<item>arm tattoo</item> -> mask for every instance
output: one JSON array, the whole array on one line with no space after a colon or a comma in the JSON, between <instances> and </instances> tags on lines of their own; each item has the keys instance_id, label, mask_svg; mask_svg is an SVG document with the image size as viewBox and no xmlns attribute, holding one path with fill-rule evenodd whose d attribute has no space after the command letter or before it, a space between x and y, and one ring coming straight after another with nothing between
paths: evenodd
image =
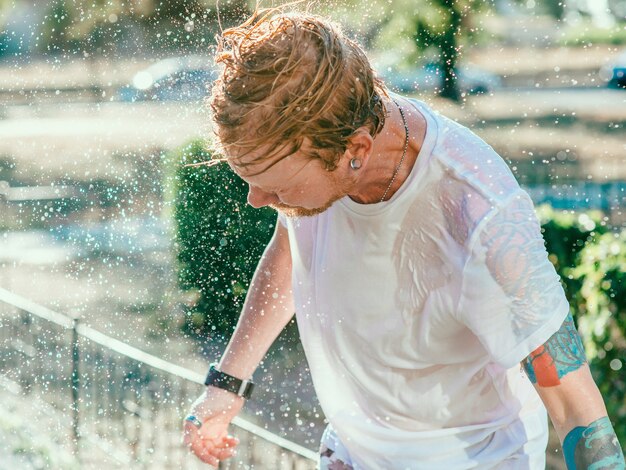
<instances>
[{"instance_id":1,"label":"arm tattoo","mask_svg":"<svg viewBox=\"0 0 626 470\"><path fill-rule=\"evenodd\" d=\"M623 453L608 416L606 416L593 422L587 427L576 427L568 433L563 442L563 448L566 465L568 470L625 470L626 466Z\"/></svg>"},{"instance_id":2,"label":"arm tattoo","mask_svg":"<svg viewBox=\"0 0 626 470\"><path fill-rule=\"evenodd\" d=\"M541 346L531 353L523 362L527 374L532 383L544 387L556 386L561 383L560 379L568 373L579 369L586 361L583 345L574 325L572 316L569 314L558 331Z\"/></svg>"}]
</instances>

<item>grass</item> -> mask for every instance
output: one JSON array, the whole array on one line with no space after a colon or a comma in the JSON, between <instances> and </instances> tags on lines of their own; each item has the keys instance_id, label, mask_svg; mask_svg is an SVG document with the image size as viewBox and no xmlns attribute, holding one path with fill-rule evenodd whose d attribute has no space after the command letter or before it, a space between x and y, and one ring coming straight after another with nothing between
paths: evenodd
<instances>
[{"instance_id":1,"label":"grass","mask_svg":"<svg viewBox=\"0 0 626 470\"><path fill-rule=\"evenodd\" d=\"M559 45L566 47L579 47L596 45L601 44L621 46L626 45L626 23L618 24L610 28L601 28L588 23L583 23L568 29L558 41Z\"/></svg>"},{"instance_id":2,"label":"grass","mask_svg":"<svg viewBox=\"0 0 626 470\"><path fill-rule=\"evenodd\" d=\"M36 431L33 426L25 418L25 413L20 414L18 407L13 401L4 399L0 403L0 434L2 442L0 449L0 460L5 461L13 460L23 468L41 469L60 468L71 470L80 468L76 459L51 438L46 432Z\"/></svg>"}]
</instances>

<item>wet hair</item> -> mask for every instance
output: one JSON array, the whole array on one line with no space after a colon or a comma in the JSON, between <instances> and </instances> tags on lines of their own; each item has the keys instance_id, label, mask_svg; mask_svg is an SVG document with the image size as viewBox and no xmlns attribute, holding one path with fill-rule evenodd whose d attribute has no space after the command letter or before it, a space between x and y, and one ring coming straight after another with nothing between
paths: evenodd
<instances>
[{"instance_id":1,"label":"wet hair","mask_svg":"<svg viewBox=\"0 0 626 470\"><path fill-rule=\"evenodd\" d=\"M350 137L359 127L366 126L371 136L375 137L383 128L386 112L381 96L389 96L385 86L375 74L360 44L343 34L339 26L330 21L308 13L284 13L275 9L265 11L257 10L241 25L224 30L217 40L216 62L223 67L219 78L214 82L211 95L208 99L215 135L213 149L216 154L240 167L268 163L259 173L286 156L298 151L311 158L318 158L326 170L334 170L347 147ZM259 148L270 149L251 161L242 157ZM236 157L228 152L236 148ZM309 145L302 147L306 139Z\"/></svg>"}]
</instances>

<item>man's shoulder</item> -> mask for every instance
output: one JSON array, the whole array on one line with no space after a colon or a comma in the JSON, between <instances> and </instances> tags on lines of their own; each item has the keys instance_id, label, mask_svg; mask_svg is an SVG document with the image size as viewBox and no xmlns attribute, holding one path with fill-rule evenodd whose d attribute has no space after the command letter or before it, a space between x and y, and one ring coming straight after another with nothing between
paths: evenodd
<instances>
[{"instance_id":1,"label":"man's shoulder","mask_svg":"<svg viewBox=\"0 0 626 470\"><path fill-rule=\"evenodd\" d=\"M454 122L443 129L435 153L446 174L451 180L451 184L458 184L475 193L475 197L486 199L493 205L497 205L501 201L507 200L511 195L519 190L520 186L505 159L490 145L471 130Z\"/></svg>"}]
</instances>

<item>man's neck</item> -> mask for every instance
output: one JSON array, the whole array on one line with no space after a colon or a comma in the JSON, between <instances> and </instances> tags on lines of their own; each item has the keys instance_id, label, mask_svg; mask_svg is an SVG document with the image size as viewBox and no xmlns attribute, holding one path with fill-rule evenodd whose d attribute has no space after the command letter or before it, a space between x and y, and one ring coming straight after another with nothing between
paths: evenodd
<instances>
[{"instance_id":1,"label":"man's neck","mask_svg":"<svg viewBox=\"0 0 626 470\"><path fill-rule=\"evenodd\" d=\"M385 99L385 105L389 113L382 131L374 140L371 156L355 189L349 196L354 201L363 204L379 203L385 191L389 188L384 200L389 200L408 178L421 148L425 135L426 122L421 114L414 112L414 108L405 100L397 96L392 96L402 108L404 113L409 131L409 140L406 154L399 169L398 165L402 158L406 136L404 122L398 108L393 100ZM397 168L398 170L396 177L391 187L389 185Z\"/></svg>"}]
</instances>

